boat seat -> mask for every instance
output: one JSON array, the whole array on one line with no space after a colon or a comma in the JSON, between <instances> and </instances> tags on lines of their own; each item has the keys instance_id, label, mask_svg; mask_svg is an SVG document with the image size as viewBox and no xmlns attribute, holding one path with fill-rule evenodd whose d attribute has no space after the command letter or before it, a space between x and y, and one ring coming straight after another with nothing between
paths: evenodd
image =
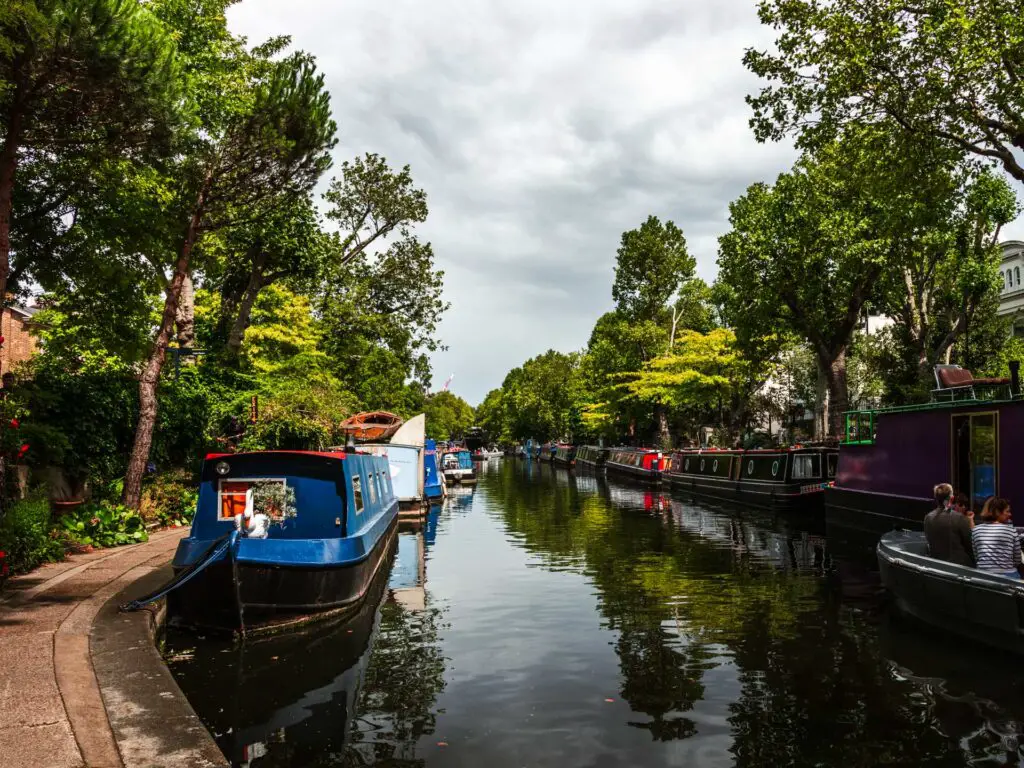
<instances>
[{"instance_id":1,"label":"boat seat","mask_svg":"<svg viewBox=\"0 0 1024 768\"><path fill-rule=\"evenodd\" d=\"M956 365L939 364L935 366L934 371L936 382L936 389L932 391L933 399L947 399L954 400L961 396L970 399L977 399L980 390L990 391L1005 386L1009 395L1010 378L977 378L968 370Z\"/></svg>"}]
</instances>

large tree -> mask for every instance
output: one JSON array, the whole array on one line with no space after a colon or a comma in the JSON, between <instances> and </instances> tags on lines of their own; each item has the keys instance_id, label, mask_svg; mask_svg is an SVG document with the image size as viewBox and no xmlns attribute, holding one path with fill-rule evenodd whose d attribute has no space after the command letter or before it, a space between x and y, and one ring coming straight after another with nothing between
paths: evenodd
<instances>
[{"instance_id":1,"label":"large tree","mask_svg":"<svg viewBox=\"0 0 1024 768\"><path fill-rule=\"evenodd\" d=\"M623 232L618 250L612 294L619 312L631 320L661 320L670 301L693 276L696 262L689 253L683 232L671 221L663 223L653 214L637 229Z\"/></svg>"},{"instance_id":2,"label":"large tree","mask_svg":"<svg viewBox=\"0 0 1024 768\"><path fill-rule=\"evenodd\" d=\"M44 250L31 247L40 227L50 230L72 213L68 199L89 186L95 171L114 158L139 159L147 149L164 148L169 125L174 122L179 80L172 37L146 5L135 0L14 0L0 9L0 302L5 300L11 269L12 248L30 258ZM12 221L21 226L12 232Z\"/></svg>"},{"instance_id":3,"label":"large tree","mask_svg":"<svg viewBox=\"0 0 1024 768\"><path fill-rule=\"evenodd\" d=\"M274 59L287 41L279 39L250 53L226 32L224 18L204 6L204 24L195 24L191 18L199 11L187 0L167 0L162 11L186 26L179 31L179 45L190 54L185 57L190 100L195 119L190 131L178 139L181 150L173 170L174 183L168 211L168 230L174 239L168 244L176 254L167 280L162 315L139 381L140 414L125 480L124 504L137 507L157 414L157 388L167 349L175 326L182 289L191 274L193 253L203 237L210 232L263 219L290 197L306 195L330 164L329 151L334 144L335 127L323 79L308 56L300 54ZM207 48L214 43L219 49L213 58Z\"/></svg>"},{"instance_id":4,"label":"large tree","mask_svg":"<svg viewBox=\"0 0 1024 768\"><path fill-rule=\"evenodd\" d=\"M997 161L1017 180L1024 183L1024 166L1020 160L1024 144L1024 5L1016 0L760 0L759 12L762 22L780 31L773 51L748 50L744 60L749 69L772 82L749 100L755 110L752 124L759 139L776 139L795 132L804 146L816 146L835 137L843 125L890 120L912 134L935 137L950 142L962 150Z\"/></svg>"},{"instance_id":5,"label":"large tree","mask_svg":"<svg viewBox=\"0 0 1024 768\"><path fill-rule=\"evenodd\" d=\"M730 208L731 231L720 238L719 280L731 287L729 314L741 338L792 331L811 344L826 382L831 405L831 432L837 435L848 400L846 360L853 334L868 300L876 293L879 280L895 254L883 219L891 214L880 203L886 196L879 192L878 167L883 157L855 138L825 147L814 157L804 157L791 172L780 175L774 185L754 184Z\"/></svg>"}]
</instances>

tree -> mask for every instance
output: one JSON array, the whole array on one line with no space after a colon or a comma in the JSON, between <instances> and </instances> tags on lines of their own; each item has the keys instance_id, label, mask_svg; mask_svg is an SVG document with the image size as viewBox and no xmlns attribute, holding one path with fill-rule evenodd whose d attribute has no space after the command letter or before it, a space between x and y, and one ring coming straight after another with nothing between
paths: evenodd
<instances>
[{"instance_id":1,"label":"tree","mask_svg":"<svg viewBox=\"0 0 1024 768\"><path fill-rule=\"evenodd\" d=\"M670 300L693 275L696 261L688 252L685 238L681 230L670 220L664 224L652 214L638 229L623 233L618 251L612 294L618 309L628 319L637 321L661 319Z\"/></svg>"},{"instance_id":2,"label":"tree","mask_svg":"<svg viewBox=\"0 0 1024 768\"><path fill-rule=\"evenodd\" d=\"M24 227L65 215L69 196L88 185L93 170L112 157L139 157L144 151L164 144L168 128L175 120L173 107L179 82L174 46L169 33L145 5L134 0L17 0L0 10L0 302L4 301L11 272L12 242L21 248L20 237L29 233L11 230L13 205L24 194L26 205L16 217Z\"/></svg>"},{"instance_id":3,"label":"tree","mask_svg":"<svg viewBox=\"0 0 1024 768\"><path fill-rule=\"evenodd\" d=\"M453 393L446 391L441 391L427 397L424 404L424 412L426 416L426 429L428 437L439 440L447 440L460 437L473 425L474 413L472 407L464 400Z\"/></svg>"},{"instance_id":4,"label":"tree","mask_svg":"<svg viewBox=\"0 0 1024 768\"><path fill-rule=\"evenodd\" d=\"M748 50L743 61L749 69L773 83L748 100L755 112L751 122L758 139L777 139L795 131L802 146L819 146L835 137L844 125L892 121L910 134L939 138L966 152L999 162L1012 177L1024 183L1024 172L1019 153L1024 147L1024 103L1021 99L1021 77L1024 70L1024 15L1019 0L878 0L872 3L861 0L761 0L758 12L763 23L781 30L773 52Z\"/></svg>"},{"instance_id":5,"label":"tree","mask_svg":"<svg viewBox=\"0 0 1024 768\"><path fill-rule=\"evenodd\" d=\"M848 403L846 356L865 303L872 297L885 267L894 254L881 218L890 215L879 201L886 199L877 186L884 157L855 134L843 142L827 146L816 157L804 156L791 172L779 176L774 186L757 183L729 207L732 230L720 238L719 280L731 287L733 304L728 310L740 336L748 338L791 330L811 344L826 382L831 405L830 431L837 435Z\"/></svg>"},{"instance_id":6,"label":"tree","mask_svg":"<svg viewBox=\"0 0 1024 768\"><path fill-rule=\"evenodd\" d=\"M181 291L190 274L193 251L206 233L263 218L290 196L305 196L330 164L329 151L334 144L335 125L330 116L329 97L310 57L300 54L272 61L269 56L279 51L284 40L247 54L223 29L223 16L210 20L224 57L211 72L204 68L208 60L198 55L188 61L191 95L198 120L192 131L179 139L185 150L174 173L181 182L171 209L173 223L168 230L177 233L176 257L166 290L163 310L150 355L139 378L140 414L125 480L124 504L137 507L157 413L157 386L176 318ZM181 35L186 38L189 34L210 35L206 25L195 25L189 16L177 19L191 24ZM164 11L178 10L183 0L169 0Z\"/></svg>"},{"instance_id":7,"label":"tree","mask_svg":"<svg viewBox=\"0 0 1024 768\"><path fill-rule=\"evenodd\" d=\"M647 362L641 370L619 376L623 381L619 386L633 399L666 407L685 413L691 429L699 426L710 415L715 413L717 422L736 436L747 425L750 399L768 378L772 366L767 362L747 360L739 351L734 331L716 328L705 335L693 330L683 330L672 353Z\"/></svg>"}]
</instances>

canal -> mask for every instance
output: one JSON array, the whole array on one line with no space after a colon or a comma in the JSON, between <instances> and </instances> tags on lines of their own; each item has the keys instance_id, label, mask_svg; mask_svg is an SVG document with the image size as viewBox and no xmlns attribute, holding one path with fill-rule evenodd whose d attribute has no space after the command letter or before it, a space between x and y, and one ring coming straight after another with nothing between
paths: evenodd
<instances>
[{"instance_id":1,"label":"canal","mask_svg":"<svg viewBox=\"0 0 1024 768\"><path fill-rule=\"evenodd\" d=\"M1019 662L890 618L879 591L870 548L828 536L821 523L701 502L630 484L506 458L483 467L477 488L457 493L431 512L424 526L401 532L395 561L360 614L343 624L241 646L172 630L167 636L166 657L178 683L235 766L558 766L941 766L1021 764L1017 733L1024 721L1024 687Z\"/></svg>"}]
</instances>

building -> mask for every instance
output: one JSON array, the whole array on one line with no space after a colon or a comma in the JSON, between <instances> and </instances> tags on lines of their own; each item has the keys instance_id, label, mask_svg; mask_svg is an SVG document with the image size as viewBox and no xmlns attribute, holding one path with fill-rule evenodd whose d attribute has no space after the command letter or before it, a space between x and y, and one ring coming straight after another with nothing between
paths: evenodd
<instances>
[{"instance_id":1,"label":"building","mask_svg":"<svg viewBox=\"0 0 1024 768\"><path fill-rule=\"evenodd\" d=\"M1013 320L1013 335L1018 336L1024 336L1024 283L1022 283L1022 273L1024 273L1024 242L1017 240L1009 240L1000 244L1002 252L1000 270L1000 277L1002 284L998 314L1002 316L1011 316Z\"/></svg>"},{"instance_id":2,"label":"building","mask_svg":"<svg viewBox=\"0 0 1024 768\"><path fill-rule=\"evenodd\" d=\"M18 365L30 359L38 350L38 340L33 322L33 318L37 310L20 306L12 305L5 308L0 316L0 334L4 339L3 347L0 351L0 372L6 373L17 369Z\"/></svg>"}]
</instances>

